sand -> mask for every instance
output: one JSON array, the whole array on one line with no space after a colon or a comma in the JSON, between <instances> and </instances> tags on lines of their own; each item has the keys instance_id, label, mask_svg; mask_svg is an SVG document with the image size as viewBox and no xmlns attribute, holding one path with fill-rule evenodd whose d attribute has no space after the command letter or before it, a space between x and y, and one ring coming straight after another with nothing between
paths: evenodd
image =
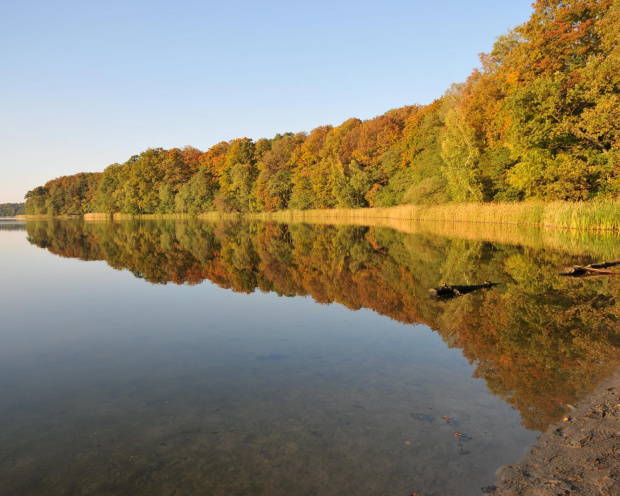
<instances>
[{"instance_id":1,"label":"sand","mask_svg":"<svg viewBox=\"0 0 620 496\"><path fill-rule=\"evenodd\" d=\"M498 482L485 492L495 495L521 495L544 496L559 495L620 496L620 368L612 376L604 381L592 394L561 421L551 426L539 439L539 446L532 447L529 453L517 464L504 466L497 472Z\"/></svg>"}]
</instances>

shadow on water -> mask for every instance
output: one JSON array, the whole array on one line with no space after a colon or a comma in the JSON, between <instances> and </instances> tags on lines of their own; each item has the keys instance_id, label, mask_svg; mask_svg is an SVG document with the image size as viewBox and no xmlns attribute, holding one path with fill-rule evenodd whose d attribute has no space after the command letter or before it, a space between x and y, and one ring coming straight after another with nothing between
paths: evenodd
<instances>
[{"instance_id":1,"label":"shadow on water","mask_svg":"<svg viewBox=\"0 0 620 496\"><path fill-rule=\"evenodd\" d=\"M514 242L493 242L453 232L449 237L429 229L405 233L377 226L285 224L235 221L206 222L200 221L128 222L27 222L28 242L62 257L104 261L113 269L123 269L152 284L196 285L206 281L238 293L274 293L280 296L308 296L320 304L339 303L352 311L366 308L400 323L429 326L449 348L460 352L471 368L466 374L484 380L487 390L519 413L521 425L535 433L546 429L620 364L620 335L618 330L620 281L609 278L573 280L558 276L563 267L588 264L613 253L616 240L583 239L563 245L561 241ZM317 406L298 397L295 388L286 391L297 398L299 410L286 411L288 403L279 404L282 411L269 413L284 432L276 434L259 422L262 410L274 389L252 391L252 412L242 412L229 398L213 403L213 410L201 412L209 421L179 437L161 440L151 455L135 454L148 475L150 457L184 470L199 470L213 477L185 490L212 494L337 494L345 488L360 494L412 494L457 494L460 482L466 495L480 482L459 471L462 482L441 480L442 465L447 473L463 459L472 458L471 437L460 417L418 406L407 412L408 421L421 433L440 432L450 438L450 450L459 445L457 460L440 454L444 446L435 439L417 449L414 481L405 478L389 488L380 477L375 484L343 468L342 477L358 478L360 483L327 490L329 469L311 456L327 449L326 424L343 448L336 457L387 456L367 451L363 423L348 431L351 418L342 414L335 390L329 400L321 396L320 417L309 418L304 414ZM254 352L248 371L254 380L279 366L285 376L298 366L295 353ZM445 283L474 287L486 281L501 283L458 298L440 300L429 298L429 290ZM352 412L374 415L374 422L390 423L375 410L383 397L372 393L351 403ZM185 465L182 453L200 449L210 445L218 457L205 459L202 466ZM245 467L237 485L225 482L225 467ZM162 494L174 494L172 475L163 469L157 488L168 488ZM432 377L406 379L412 388L425 382L425 395L432 395ZM321 353L315 352L308 363L334 366ZM119 462L110 446L100 455L113 464ZM128 419L121 426L107 425L107 430L132 428ZM378 365L376 376L386 373L389 361ZM416 447L416 440L404 439L401 448ZM137 473L130 484L146 484ZM485 406L470 413L482 417ZM430 453L433 445L440 445L438 454ZM300 437L300 428L310 433Z\"/></svg>"}]
</instances>

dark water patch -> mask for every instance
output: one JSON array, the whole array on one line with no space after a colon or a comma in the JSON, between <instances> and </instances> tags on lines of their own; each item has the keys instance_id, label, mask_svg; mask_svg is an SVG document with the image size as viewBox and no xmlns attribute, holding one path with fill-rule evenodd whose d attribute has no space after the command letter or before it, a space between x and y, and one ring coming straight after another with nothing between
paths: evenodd
<instances>
[{"instance_id":1,"label":"dark water patch","mask_svg":"<svg viewBox=\"0 0 620 496\"><path fill-rule=\"evenodd\" d=\"M419 412L413 412L409 415L412 420L425 422L432 423L435 421L435 416L427 413Z\"/></svg>"}]
</instances>

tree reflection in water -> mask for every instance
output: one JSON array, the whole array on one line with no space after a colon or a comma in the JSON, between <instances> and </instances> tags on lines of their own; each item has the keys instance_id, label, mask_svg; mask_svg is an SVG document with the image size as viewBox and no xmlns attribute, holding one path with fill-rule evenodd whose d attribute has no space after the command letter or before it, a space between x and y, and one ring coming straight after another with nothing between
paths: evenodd
<instances>
[{"instance_id":1,"label":"tree reflection in water","mask_svg":"<svg viewBox=\"0 0 620 496\"><path fill-rule=\"evenodd\" d=\"M475 376L485 379L489 389L520 411L525 427L542 431L566 411L567 406L585 396L620 363L620 335L618 329L620 285L618 279L602 278L574 280L557 276L563 266L593 261L597 251L606 252L593 242L588 256L569 246L528 243L503 244L480 241L471 236L439 236L422 232L404 233L389 228L340 225L281 224L244 221L189 221L138 221L94 223L47 221L27 222L28 241L57 255L85 260L104 260L114 269L126 269L152 284L198 284L206 280L233 291L250 293L257 290L285 296L310 296L319 303L338 302L353 310L366 307L403 323L425 323L440 334L448 346L462 349L463 354L475 367ZM503 285L442 303L428 297L428 289L443 282L455 284L477 284L488 279Z\"/></svg>"}]
</instances>

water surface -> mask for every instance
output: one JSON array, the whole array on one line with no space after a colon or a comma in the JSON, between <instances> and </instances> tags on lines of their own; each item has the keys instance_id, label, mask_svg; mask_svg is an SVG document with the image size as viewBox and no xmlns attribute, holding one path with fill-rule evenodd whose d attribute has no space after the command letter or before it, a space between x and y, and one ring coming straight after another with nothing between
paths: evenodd
<instances>
[{"instance_id":1,"label":"water surface","mask_svg":"<svg viewBox=\"0 0 620 496\"><path fill-rule=\"evenodd\" d=\"M385 228L264 224L256 222L34 222L0 227L1 318L0 347L0 495L174 494L245 495L411 495L469 495L494 482L494 472L503 464L516 462L541 432L613 370L619 361L617 282L609 278L570 280L556 276L564 266L614 255L615 243L596 239L572 243L531 241L503 243L425 233L404 233ZM487 279L502 285L445 302L428 298L428 289L443 281L455 284L478 284Z\"/></svg>"}]
</instances>

